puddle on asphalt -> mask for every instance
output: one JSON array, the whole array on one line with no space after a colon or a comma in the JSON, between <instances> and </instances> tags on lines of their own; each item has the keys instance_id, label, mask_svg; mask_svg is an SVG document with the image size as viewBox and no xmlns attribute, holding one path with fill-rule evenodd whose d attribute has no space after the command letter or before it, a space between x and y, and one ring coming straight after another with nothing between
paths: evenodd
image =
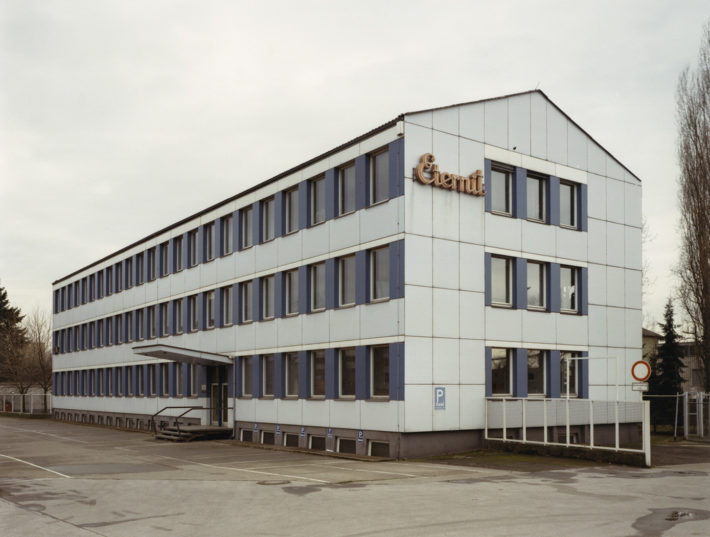
<instances>
[{"instance_id":1,"label":"puddle on asphalt","mask_svg":"<svg viewBox=\"0 0 710 537\"><path fill-rule=\"evenodd\" d=\"M636 530L637 534L630 537L660 537L666 532L678 524L693 521L710 520L710 511L699 509L693 509L678 507L673 508L649 509L651 513L639 518L632 524L632 528Z\"/></svg>"},{"instance_id":2,"label":"puddle on asphalt","mask_svg":"<svg viewBox=\"0 0 710 537\"><path fill-rule=\"evenodd\" d=\"M321 491L323 489L346 489L363 488L367 485L363 483L347 482L342 483L338 483L319 485L292 486L282 487L282 490L287 493L302 496L312 493Z\"/></svg>"}]
</instances>

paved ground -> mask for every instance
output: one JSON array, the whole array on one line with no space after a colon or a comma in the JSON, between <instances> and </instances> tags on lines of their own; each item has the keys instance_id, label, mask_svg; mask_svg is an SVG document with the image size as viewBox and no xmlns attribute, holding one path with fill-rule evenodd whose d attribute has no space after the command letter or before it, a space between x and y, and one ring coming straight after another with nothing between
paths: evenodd
<instances>
[{"instance_id":1,"label":"paved ground","mask_svg":"<svg viewBox=\"0 0 710 537\"><path fill-rule=\"evenodd\" d=\"M143 434L41 420L26 420L0 417L0 536L194 536L251 535L307 536L430 536L434 535L499 536L653 536L710 535L710 473L709 447L686 447L695 451L694 463L645 469L497 454L431 461L371 462L242 447L218 441L183 444L160 443Z\"/></svg>"}]
</instances>

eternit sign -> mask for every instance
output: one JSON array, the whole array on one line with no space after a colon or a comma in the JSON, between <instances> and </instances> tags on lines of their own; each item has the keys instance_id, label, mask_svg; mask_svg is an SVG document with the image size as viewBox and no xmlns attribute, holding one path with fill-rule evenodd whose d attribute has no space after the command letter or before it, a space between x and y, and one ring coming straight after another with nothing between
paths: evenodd
<instances>
[{"instance_id":1,"label":"eternit sign","mask_svg":"<svg viewBox=\"0 0 710 537\"><path fill-rule=\"evenodd\" d=\"M477 196L481 196L485 195L485 187L483 183L483 171L477 170L467 177L445 172L440 172L437 164L434 163L435 159L434 155L427 153L421 156L420 161L415 170L415 177L423 184L456 191Z\"/></svg>"}]
</instances>

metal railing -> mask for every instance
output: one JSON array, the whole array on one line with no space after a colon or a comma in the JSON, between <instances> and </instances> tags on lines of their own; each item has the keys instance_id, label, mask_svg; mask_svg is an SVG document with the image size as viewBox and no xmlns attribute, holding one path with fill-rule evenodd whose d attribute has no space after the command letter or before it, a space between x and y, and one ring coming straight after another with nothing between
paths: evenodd
<instances>
[{"instance_id":1,"label":"metal railing","mask_svg":"<svg viewBox=\"0 0 710 537\"><path fill-rule=\"evenodd\" d=\"M52 410L52 393L42 394L33 393L35 394L0 394L0 411L9 413L38 415L51 414Z\"/></svg>"},{"instance_id":2,"label":"metal railing","mask_svg":"<svg viewBox=\"0 0 710 537\"><path fill-rule=\"evenodd\" d=\"M151 416L151 429L155 435L157 434L156 419L159 415L168 410L185 410L178 415L163 415L167 418L172 419L179 433L180 433L180 419L189 413L194 410L205 410L205 408L201 406L166 406Z\"/></svg>"},{"instance_id":3,"label":"metal railing","mask_svg":"<svg viewBox=\"0 0 710 537\"><path fill-rule=\"evenodd\" d=\"M583 447L593 450L605 450L644 454L646 465L650 467L650 414L648 402L605 401L565 398L558 399L506 398L487 398L485 413L485 440L574 447ZM620 433L620 424L639 424L641 429L637 439Z\"/></svg>"}]
</instances>

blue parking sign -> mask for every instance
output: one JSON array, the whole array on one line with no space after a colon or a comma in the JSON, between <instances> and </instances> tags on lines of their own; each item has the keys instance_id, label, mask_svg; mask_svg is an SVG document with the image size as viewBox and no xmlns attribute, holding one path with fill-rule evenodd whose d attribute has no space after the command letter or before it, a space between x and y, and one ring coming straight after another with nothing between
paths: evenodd
<instances>
[{"instance_id":1,"label":"blue parking sign","mask_svg":"<svg viewBox=\"0 0 710 537\"><path fill-rule=\"evenodd\" d=\"M434 388L434 408L437 410L444 410L446 407L446 388L442 386L438 386Z\"/></svg>"}]
</instances>

